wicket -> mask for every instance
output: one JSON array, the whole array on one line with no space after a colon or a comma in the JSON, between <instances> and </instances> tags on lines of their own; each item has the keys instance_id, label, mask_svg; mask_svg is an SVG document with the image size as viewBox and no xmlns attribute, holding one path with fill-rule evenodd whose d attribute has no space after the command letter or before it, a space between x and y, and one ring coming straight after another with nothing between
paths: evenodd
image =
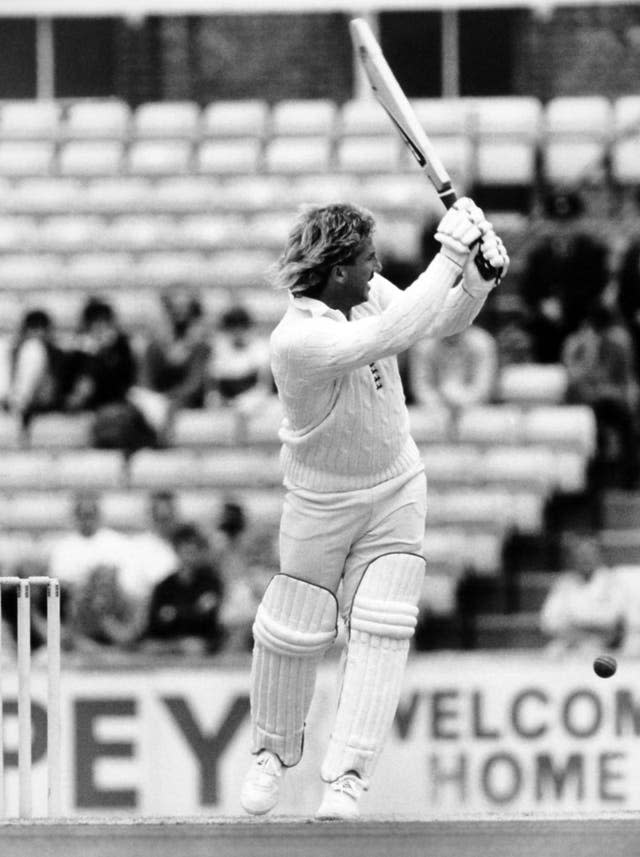
<instances>
[{"instance_id":1,"label":"wicket","mask_svg":"<svg viewBox=\"0 0 640 857\"><path fill-rule=\"evenodd\" d=\"M46 577L34 577L24 578L0 576L0 624L2 619L2 588L8 586L16 587L17 597L17 663L18 685L18 754L19 816L26 819L32 817L32 722L31 699L31 586L46 586L47 598L47 814L51 818L60 816L60 638L60 587L58 579ZM0 817L6 816L4 754L4 737L2 672L0 668ZM2 657L1 638L0 634L0 664Z\"/></svg>"}]
</instances>

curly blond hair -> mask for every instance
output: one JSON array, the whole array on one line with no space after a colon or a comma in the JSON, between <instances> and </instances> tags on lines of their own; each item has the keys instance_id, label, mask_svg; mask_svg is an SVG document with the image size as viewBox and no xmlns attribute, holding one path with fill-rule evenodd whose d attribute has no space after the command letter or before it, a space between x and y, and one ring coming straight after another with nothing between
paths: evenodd
<instances>
[{"instance_id":1,"label":"curly blond hair","mask_svg":"<svg viewBox=\"0 0 640 857\"><path fill-rule=\"evenodd\" d=\"M288 289L295 295L323 285L333 265L351 262L363 241L373 233L375 224L372 214L364 208L345 203L336 203L323 206L304 206L289 235L284 250L271 273L271 279L275 288Z\"/></svg>"}]
</instances>

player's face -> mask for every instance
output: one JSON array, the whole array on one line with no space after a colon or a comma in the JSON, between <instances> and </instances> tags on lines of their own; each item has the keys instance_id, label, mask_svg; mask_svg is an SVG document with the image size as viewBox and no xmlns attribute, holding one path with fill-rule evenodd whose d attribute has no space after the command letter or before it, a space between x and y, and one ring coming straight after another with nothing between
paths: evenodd
<instances>
[{"instance_id":1,"label":"player's face","mask_svg":"<svg viewBox=\"0 0 640 857\"><path fill-rule=\"evenodd\" d=\"M368 237L363 241L360 248L353 261L343 266L347 274L345 287L348 291L350 300L352 306L365 302L368 298L370 290L369 282L375 273L380 271L381 267L372 239Z\"/></svg>"}]
</instances>

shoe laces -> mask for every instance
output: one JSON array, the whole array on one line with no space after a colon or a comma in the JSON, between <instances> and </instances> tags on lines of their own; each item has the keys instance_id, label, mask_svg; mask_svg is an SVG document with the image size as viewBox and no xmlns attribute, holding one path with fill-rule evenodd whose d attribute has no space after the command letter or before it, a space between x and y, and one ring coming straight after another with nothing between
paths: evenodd
<instances>
[{"instance_id":1,"label":"shoe laces","mask_svg":"<svg viewBox=\"0 0 640 857\"><path fill-rule=\"evenodd\" d=\"M331 787L335 791L343 793L355 800L359 799L362 788L362 782L360 778L357 774L346 774L341 776L336 780L331 783Z\"/></svg>"}]
</instances>

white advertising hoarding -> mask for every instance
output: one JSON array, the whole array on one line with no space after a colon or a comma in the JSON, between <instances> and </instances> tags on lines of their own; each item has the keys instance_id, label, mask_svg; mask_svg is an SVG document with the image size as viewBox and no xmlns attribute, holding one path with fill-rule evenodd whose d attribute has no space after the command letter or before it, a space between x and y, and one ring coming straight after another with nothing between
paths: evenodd
<instances>
[{"instance_id":1,"label":"white advertising hoarding","mask_svg":"<svg viewBox=\"0 0 640 857\"><path fill-rule=\"evenodd\" d=\"M413 656L407 671L404 690L391 735L362 808L366 814L440 815L492 811L513 812L640 809L638 782L640 771L640 662L622 663L616 677L606 680L596 678L588 658L559 663L534 655L460 655ZM68 670L63 673L63 808L65 815L139 814L152 816L239 815L238 792L249 761L249 728L248 669L212 667L90 671ZM312 815L321 796L319 769L335 703L337 662L329 662L321 669L306 736L304 761L286 775L279 812L289 815ZM44 814L46 788L44 675L34 674L34 806L36 814ZM5 683L5 754L9 775L7 791L10 814L17 810L15 687L8 676Z\"/></svg>"}]
</instances>

